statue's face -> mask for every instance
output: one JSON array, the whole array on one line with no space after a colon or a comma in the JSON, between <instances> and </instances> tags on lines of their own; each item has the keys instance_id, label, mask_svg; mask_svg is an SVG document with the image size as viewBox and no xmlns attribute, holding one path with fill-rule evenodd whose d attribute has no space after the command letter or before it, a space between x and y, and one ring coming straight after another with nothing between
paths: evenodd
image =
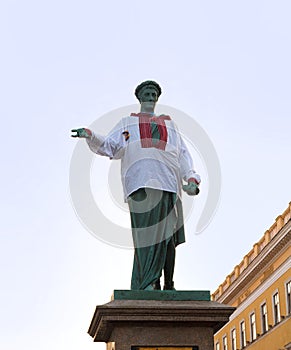
<instances>
[{"instance_id":1,"label":"statue's face","mask_svg":"<svg viewBox=\"0 0 291 350\"><path fill-rule=\"evenodd\" d=\"M156 103L158 99L158 94L155 88L149 87L145 87L147 88L142 89L139 95L140 104L141 103L148 102L152 102Z\"/></svg>"},{"instance_id":2,"label":"statue's face","mask_svg":"<svg viewBox=\"0 0 291 350\"><path fill-rule=\"evenodd\" d=\"M151 86L143 88L139 94L139 99L141 106L141 111L143 112L150 113L154 113L155 105L158 99L158 95L157 90L153 87L149 87Z\"/></svg>"}]
</instances>

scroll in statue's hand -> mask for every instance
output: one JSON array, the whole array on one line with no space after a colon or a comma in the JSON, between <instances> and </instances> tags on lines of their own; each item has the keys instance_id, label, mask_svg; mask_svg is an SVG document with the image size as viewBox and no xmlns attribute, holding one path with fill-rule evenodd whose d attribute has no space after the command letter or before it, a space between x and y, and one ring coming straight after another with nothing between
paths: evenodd
<instances>
[{"instance_id":1,"label":"scroll in statue's hand","mask_svg":"<svg viewBox=\"0 0 291 350\"><path fill-rule=\"evenodd\" d=\"M74 137L85 138L90 138L92 135L92 133L90 129L84 128L81 128L77 129L72 129L71 132L73 133L77 133L70 136Z\"/></svg>"},{"instance_id":2,"label":"scroll in statue's hand","mask_svg":"<svg viewBox=\"0 0 291 350\"><path fill-rule=\"evenodd\" d=\"M189 179L187 185L183 185L182 188L187 194L192 196L197 195L198 195L200 191L197 183L195 179Z\"/></svg>"}]
</instances>

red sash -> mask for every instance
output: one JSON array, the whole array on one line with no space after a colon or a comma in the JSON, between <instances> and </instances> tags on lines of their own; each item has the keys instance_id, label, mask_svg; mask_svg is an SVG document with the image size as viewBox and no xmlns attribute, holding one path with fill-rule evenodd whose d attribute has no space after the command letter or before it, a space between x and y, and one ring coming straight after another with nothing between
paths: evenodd
<instances>
[{"instance_id":1,"label":"red sash","mask_svg":"<svg viewBox=\"0 0 291 350\"><path fill-rule=\"evenodd\" d=\"M151 117L151 115L147 113L131 113L131 116L139 117L139 128L140 132L141 144L142 148L147 148L154 147L163 150L165 150L168 138L168 134L166 125L164 120L171 120L170 116L162 115L157 117L155 116ZM160 137L159 142L153 143L151 123L153 122L157 124Z\"/></svg>"}]
</instances>

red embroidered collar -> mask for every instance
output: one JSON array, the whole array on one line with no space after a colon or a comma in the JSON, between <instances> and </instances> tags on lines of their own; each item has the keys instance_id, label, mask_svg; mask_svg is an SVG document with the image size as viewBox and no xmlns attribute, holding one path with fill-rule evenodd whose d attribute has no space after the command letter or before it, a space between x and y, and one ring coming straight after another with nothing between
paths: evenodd
<instances>
[{"instance_id":1,"label":"red embroidered collar","mask_svg":"<svg viewBox=\"0 0 291 350\"><path fill-rule=\"evenodd\" d=\"M156 116L149 113L131 113L131 116L139 117L139 128L140 132L141 144L143 148L147 148L154 147L163 150L165 150L168 138L168 134L166 125L164 120L171 120L170 116L164 115ZM157 143L153 143L151 123L155 123L157 124L160 137L159 141Z\"/></svg>"}]
</instances>

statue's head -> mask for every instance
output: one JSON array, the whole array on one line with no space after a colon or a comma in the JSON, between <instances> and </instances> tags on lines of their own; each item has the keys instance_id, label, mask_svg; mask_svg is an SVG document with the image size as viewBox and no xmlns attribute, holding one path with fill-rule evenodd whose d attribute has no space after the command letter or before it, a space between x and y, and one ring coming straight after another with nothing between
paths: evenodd
<instances>
[{"instance_id":1,"label":"statue's head","mask_svg":"<svg viewBox=\"0 0 291 350\"><path fill-rule=\"evenodd\" d=\"M149 80L147 80L138 85L135 90L135 95L139 101L141 103L145 101L148 101L148 98L153 98L156 100L153 102L156 102L161 94L162 91L160 86L157 82Z\"/></svg>"}]
</instances>

